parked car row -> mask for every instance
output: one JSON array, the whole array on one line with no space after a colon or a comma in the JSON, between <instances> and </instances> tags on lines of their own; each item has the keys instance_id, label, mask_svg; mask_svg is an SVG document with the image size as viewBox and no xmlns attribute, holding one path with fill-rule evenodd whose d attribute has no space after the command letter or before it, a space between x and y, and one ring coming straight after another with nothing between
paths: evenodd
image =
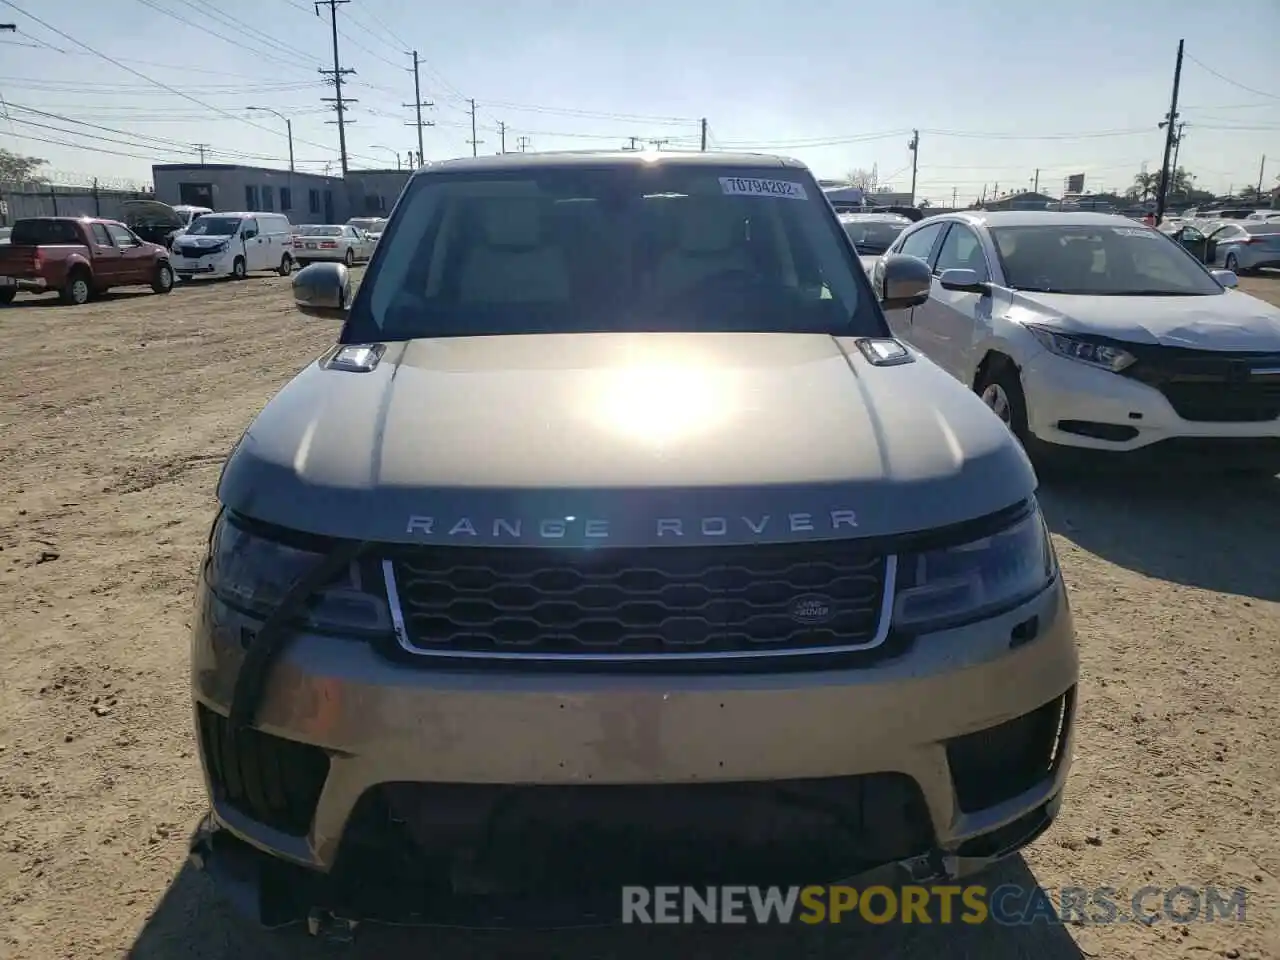
<instances>
[{"instance_id":1,"label":"parked car row","mask_svg":"<svg viewBox=\"0 0 1280 960\"><path fill-rule=\"evenodd\" d=\"M41 217L16 221L5 244L0 244L0 305L10 304L18 292L57 293L66 304L78 305L116 286L149 285L158 293L168 293L175 282L209 278L245 279L250 273L268 271L287 277L296 266L319 260L336 260L350 266L370 259L377 241L354 224L293 226L284 214L256 212L214 212L204 208L178 208L150 201L136 201L129 211L129 222L83 217Z\"/></svg>"}]
</instances>

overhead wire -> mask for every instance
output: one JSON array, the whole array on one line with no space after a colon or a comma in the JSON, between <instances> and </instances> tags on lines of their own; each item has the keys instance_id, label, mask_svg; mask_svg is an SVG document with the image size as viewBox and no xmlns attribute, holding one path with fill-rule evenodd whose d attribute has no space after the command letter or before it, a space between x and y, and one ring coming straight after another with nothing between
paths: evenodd
<instances>
[{"instance_id":1,"label":"overhead wire","mask_svg":"<svg viewBox=\"0 0 1280 960\"><path fill-rule=\"evenodd\" d=\"M139 78L206 109L277 137L285 135L279 130L235 115L224 109L215 106L133 68L77 39L25 10L12 0L0 0L2 4L9 7L53 33L95 54L104 60ZM328 146L299 138L294 138L298 142L325 150L330 150ZM359 157L359 159L371 160L371 157Z\"/></svg>"},{"instance_id":2,"label":"overhead wire","mask_svg":"<svg viewBox=\"0 0 1280 960\"><path fill-rule=\"evenodd\" d=\"M1280 101L1280 94L1267 92L1247 85L1228 77L1189 54L1184 54L1184 58L1195 64L1220 80L1234 87L1264 98Z\"/></svg>"},{"instance_id":3,"label":"overhead wire","mask_svg":"<svg viewBox=\"0 0 1280 960\"><path fill-rule=\"evenodd\" d=\"M200 24L184 16L162 6L154 0L137 0L137 2L161 14L193 28L209 34L243 49L250 49L254 46L258 47L257 53L269 52L270 57L285 57L289 59L281 65L295 69L313 70L319 65L315 59L304 53L272 39L270 44L256 41L251 45L245 37L237 38L229 37L206 25ZM210 4L199 8L207 15L211 15L216 8ZM256 33L260 36L266 36L243 26L247 33ZM224 26L228 25L225 20L214 20Z\"/></svg>"}]
</instances>

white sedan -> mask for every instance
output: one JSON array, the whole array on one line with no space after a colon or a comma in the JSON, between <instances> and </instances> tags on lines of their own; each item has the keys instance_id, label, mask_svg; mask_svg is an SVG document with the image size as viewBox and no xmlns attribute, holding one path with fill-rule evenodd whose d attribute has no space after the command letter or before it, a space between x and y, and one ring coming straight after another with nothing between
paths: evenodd
<instances>
[{"instance_id":1,"label":"white sedan","mask_svg":"<svg viewBox=\"0 0 1280 960\"><path fill-rule=\"evenodd\" d=\"M1098 467L1125 462L1168 466L1177 472L1205 464L1273 474L1280 472L1280 309L1237 291L1233 272L1207 269L1191 253L1165 235L1120 216L1085 213L993 212L943 214L912 225L888 251L925 259L934 273L931 297L923 306L887 314L893 332L978 392L1015 433L1034 460L1079 462L1093 456ZM882 282L883 260L873 269L873 284Z\"/></svg>"},{"instance_id":2,"label":"white sedan","mask_svg":"<svg viewBox=\"0 0 1280 960\"><path fill-rule=\"evenodd\" d=\"M374 245L361 230L350 225L303 225L295 228L292 243L294 260L302 267L313 261L342 261L349 267L355 263L368 260L372 255Z\"/></svg>"}]
</instances>

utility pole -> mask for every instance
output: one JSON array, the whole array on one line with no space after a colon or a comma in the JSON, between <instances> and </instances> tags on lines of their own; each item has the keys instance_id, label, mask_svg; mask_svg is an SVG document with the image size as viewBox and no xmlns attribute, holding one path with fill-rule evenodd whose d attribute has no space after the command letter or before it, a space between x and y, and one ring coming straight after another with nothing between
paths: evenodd
<instances>
[{"instance_id":1,"label":"utility pole","mask_svg":"<svg viewBox=\"0 0 1280 960\"><path fill-rule=\"evenodd\" d=\"M1261 160L1259 171L1258 181L1256 190L1257 202L1260 203L1262 194L1262 187L1266 162L1266 155L1264 154Z\"/></svg>"},{"instance_id":2,"label":"utility pole","mask_svg":"<svg viewBox=\"0 0 1280 960\"><path fill-rule=\"evenodd\" d=\"M912 153L912 175L911 192L909 206L915 207L915 198L917 181L918 159L919 134L918 130L913 129L913 136L907 147Z\"/></svg>"},{"instance_id":3,"label":"utility pole","mask_svg":"<svg viewBox=\"0 0 1280 960\"><path fill-rule=\"evenodd\" d=\"M702 118L700 122L701 138L701 151L704 152L707 150L708 134L708 123L706 118Z\"/></svg>"},{"instance_id":4,"label":"utility pole","mask_svg":"<svg viewBox=\"0 0 1280 960\"><path fill-rule=\"evenodd\" d=\"M203 166L205 163L205 153L207 148L209 148L209 144L199 143L201 144L193 144L193 148L198 152L199 158L199 163Z\"/></svg>"},{"instance_id":5,"label":"utility pole","mask_svg":"<svg viewBox=\"0 0 1280 960\"><path fill-rule=\"evenodd\" d=\"M955 210L957 203L958 188L953 186L953 197L952 208Z\"/></svg>"},{"instance_id":6,"label":"utility pole","mask_svg":"<svg viewBox=\"0 0 1280 960\"><path fill-rule=\"evenodd\" d=\"M1178 161L1181 143L1183 139L1183 133L1186 123L1180 121L1177 126L1177 130L1174 141L1174 153L1171 168L1175 177L1178 169Z\"/></svg>"},{"instance_id":7,"label":"utility pole","mask_svg":"<svg viewBox=\"0 0 1280 960\"><path fill-rule=\"evenodd\" d=\"M500 154L506 154L505 137L506 139L506 123L500 121L498 125L499 126L500 140Z\"/></svg>"},{"instance_id":8,"label":"utility pole","mask_svg":"<svg viewBox=\"0 0 1280 960\"><path fill-rule=\"evenodd\" d=\"M1164 149L1158 190L1156 200L1155 225L1159 226L1162 222L1166 201L1166 193L1169 185L1170 175L1169 165L1172 152L1178 118L1177 109L1185 40L1180 39L1177 50L1171 98L1171 106L1166 120L1159 125L1166 129L1166 139Z\"/></svg>"},{"instance_id":9,"label":"utility pole","mask_svg":"<svg viewBox=\"0 0 1280 960\"><path fill-rule=\"evenodd\" d=\"M630 145L622 147L625 150L629 150L634 151L639 149L638 144L641 138L634 136L629 137Z\"/></svg>"},{"instance_id":10,"label":"utility pole","mask_svg":"<svg viewBox=\"0 0 1280 960\"><path fill-rule=\"evenodd\" d=\"M518 138L517 145L520 152L522 153L526 152L530 142L527 136L522 135Z\"/></svg>"},{"instance_id":11,"label":"utility pole","mask_svg":"<svg viewBox=\"0 0 1280 960\"><path fill-rule=\"evenodd\" d=\"M1038 167L1035 171L1033 189L1033 193L1039 193L1038 189L1040 176L1040 170Z\"/></svg>"},{"instance_id":12,"label":"utility pole","mask_svg":"<svg viewBox=\"0 0 1280 960\"><path fill-rule=\"evenodd\" d=\"M982 189L982 193L980 201L980 205L986 206L985 205L987 193L987 187L985 182Z\"/></svg>"},{"instance_id":13,"label":"utility pole","mask_svg":"<svg viewBox=\"0 0 1280 960\"><path fill-rule=\"evenodd\" d=\"M467 142L473 146L473 157L478 155L478 145L483 141L477 140L476 129L476 103L474 99L469 100L471 124L471 139Z\"/></svg>"},{"instance_id":14,"label":"utility pole","mask_svg":"<svg viewBox=\"0 0 1280 960\"><path fill-rule=\"evenodd\" d=\"M416 113L416 121L410 125L415 125L417 129L418 155L420 159L423 153L423 126L432 126L435 124L430 121L424 122L422 118L422 107L434 107L433 101L422 102L420 91L420 83L419 66L421 62L417 51L413 50L411 54L413 62L414 84L414 101L413 106ZM407 108L410 104L402 104Z\"/></svg>"},{"instance_id":15,"label":"utility pole","mask_svg":"<svg viewBox=\"0 0 1280 960\"><path fill-rule=\"evenodd\" d=\"M313 0L316 15L321 17L320 6L328 6L330 11L333 59L333 70L319 69L320 74L330 77L335 89L335 97L321 99L326 102L334 102L337 118L335 122L338 126L341 166L343 177L347 175L349 170L345 131L347 121L345 116L347 104L358 102L351 99L343 100L343 77L355 74L355 69L342 68L340 60L337 23L336 19L338 6L351 0Z\"/></svg>"}]
</instances>

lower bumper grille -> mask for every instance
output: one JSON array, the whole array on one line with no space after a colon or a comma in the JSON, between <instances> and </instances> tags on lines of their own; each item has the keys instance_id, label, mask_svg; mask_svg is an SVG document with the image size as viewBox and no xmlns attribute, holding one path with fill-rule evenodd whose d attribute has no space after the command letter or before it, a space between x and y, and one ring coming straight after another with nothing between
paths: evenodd
<instances>
[{"instance_id":1,"label":"lower bumper grille","mask_svg":"<svg viewBox=\"0 0 1280 960\"><path fill-rule=\"evenodd\" d=\"M1135 347L1131 350L1138 358L1138 362L1125 371L1126 375L1158 388L1181 418L1192 422L1266 422L1280 418L1280 353L1224 353L1165 347Z\"/></svg>"},{"instance_id":2,"label":"lower bumper grille","mask_svg":"<svg viewBox=\"0 0 1280 960\"><path fill-rule=\"evenodd\" d=\"M948 762L960 809L966 813L982 810L1017 796L1050 776L1060 763L1074 713L1075 687L1034 711L1002 724L950 740L946 746Z\"/></svg>"},{"instance_id":3,"label":"lower bumper grille","mask_svg":"<svg viewBox=\"0 0 1280 960\"><path fill-rule=\"evenodd\" d=\"M721 547L580 550L432 547L406 548L393 561L395 584L408 641L419 651L445 653L510 653L560 656L645 657L679 654L730 655L871 648L880 638L882 610L891 563L885 556L861 553L856 543L837 542Z\"/></svg>"},{"instance_id":4,"label":"lower bumper grille","mask_svg":"<svg viewBox=\"0 0 1280 960\"><path fill-rule=\"evenodd\" d=\"M303 837L309 830L317 803L329 771L329 757L319 748L275 737L253 729L233 732L226 718L200 705L197 710L199 729L208 775L217 798L251 819L290 835Z\"/></svg>"},{"instance_id":5,"label":"lower bumper grille","mask_svg":"<svg viewBox=\"0 0 1280 960\"><path fill-rule=\"evenodd\" d=\"M662 785L498 786L463 784L388 783L362 797L349 823L338 865L339 871L377 862L384 873L400 865L410 882L447 884L461 862L492 892L556 895L600 891L614 894L624 884L808 883L840 879L869 868L927 853L936 841L929 813L915 780L899 773L788 781Z\"/></svg>"}]
</instances>

